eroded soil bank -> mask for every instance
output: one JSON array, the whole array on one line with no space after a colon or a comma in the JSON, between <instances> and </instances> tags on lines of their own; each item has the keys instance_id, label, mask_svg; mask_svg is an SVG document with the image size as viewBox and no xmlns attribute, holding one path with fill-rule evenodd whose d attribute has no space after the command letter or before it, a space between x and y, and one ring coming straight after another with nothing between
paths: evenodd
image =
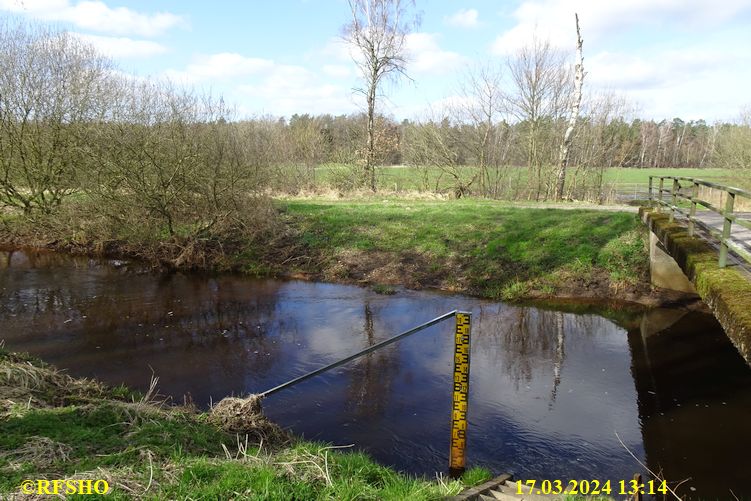
<instances>
[{"instance_id":1,"label":"eroded soil bank","mask_svg":"<svg viewBox=\"0 0 751 501\"><path fill-rule=\"evenodd\" d=\"M628 302L652 307L693 303L697 296L656 289L649 284L646 230L634 214L587 209L519 208L483 200L436 201L392 199L338 200L294 199L277 201L274 219L269 226L250 235L222 240L181 237L137 239L129 235L87 233L80 222L33 224L20 218L8 219L0 227L0 244L7 246L30 246L87 255L143 260L156 267L213 271L239 271L253 276L293 278L371 286L376 290L387 294L394 285L415 289L434 289L505 301L542 300L570 300L619 303Z\"/></svg>"}]
</instances>

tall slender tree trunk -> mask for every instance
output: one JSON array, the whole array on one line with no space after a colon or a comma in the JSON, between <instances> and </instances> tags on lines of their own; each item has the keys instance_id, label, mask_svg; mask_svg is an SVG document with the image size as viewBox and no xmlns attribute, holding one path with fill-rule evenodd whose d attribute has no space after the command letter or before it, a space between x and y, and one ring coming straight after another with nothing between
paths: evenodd
<instances>
[{"instance_id":1,"label":"tall slender tree trunk","mask_svg":"<svg viewBox=\"0 0 751 501\"><path fill-rule=\"evenodd\" d=\"M569 158L569 150L581 103L582 95L582 87L584 75L582 46L583 42L580 33L578 14L575 14L577 38L577 63L575 67L574 97L571 108L568 122L568 126L565 132L559 155L559 163L554 197L555 201L559 201L563 198L566 171Z\"/></svg>"},{"instance_id":2,"label":"tall slender tree trunk","mask_svg":"<svg viewBox=\"0 0 751 501\"><path fill-rule=\"evenodd\" d=\"M365 172L366 178L372 191L376 193L375 158L375 111L376 91L375 78L368 90L367 103L367 144Z\"/></svg>"}]
</instances>

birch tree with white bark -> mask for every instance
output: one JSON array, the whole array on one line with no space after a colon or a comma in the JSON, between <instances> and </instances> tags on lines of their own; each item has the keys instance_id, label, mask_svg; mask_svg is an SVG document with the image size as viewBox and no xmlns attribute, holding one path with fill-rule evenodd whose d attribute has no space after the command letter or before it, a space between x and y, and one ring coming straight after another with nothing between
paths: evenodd
<instances>
[{"instance_id":1,"label":"birch tree with white bark","mask_svg":"<svg viewBox=\"0 0 751 501\"><path fill-rule=\"evenodd\" d=\"M569 160L569 151L581 104L582 96L582 90L584 75L582 41L580 30L578 14L575 14L575 18L577 38L577 44L576 53L577 61L574 74L574 94L569 114L568 123L560 149L556 183L554 195L554 200L559 201L563 198L566 172Z\"/></svg>"}]
</instances>

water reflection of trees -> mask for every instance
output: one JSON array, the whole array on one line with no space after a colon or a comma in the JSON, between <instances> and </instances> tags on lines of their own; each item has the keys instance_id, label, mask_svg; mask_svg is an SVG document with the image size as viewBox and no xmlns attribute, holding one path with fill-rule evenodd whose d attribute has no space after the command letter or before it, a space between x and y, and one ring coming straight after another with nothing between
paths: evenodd
<instances>
[{"instance_id":1,"label":"water reflection of trees","mask_svg":"<svg viewBox=\"0 0 751 501\"><path fill-rule=\"evenodd\" d=\"M515 390L539 377L551 377L550 406L555 402L565 366L567 337L574 335L578 338L592 336L598 329L594 322L607 322L603 319L590 315L578 315L550 310L544 310L531 307L511 307L503 305L488 305L477 308L474 317L476 324L474 337L475 351L492 360L497 368L505 373L514 386Z\"/></svg>"},{"instance_id":2,"label":"water reflection of trees","mask_svg":"<svg viewBox=\"0 0 751 501\"><path fill-rule=\"evenodd\" d=\"M351 370L351 378L348 386L346 403L348 408L354 415L362 417L367 416L371 417L381 415L386 409L394 380L399 368L397 347L391 345L366 355L355 361L354 365ZM372 346L381 340L376 338L375 315L370 302L366 300L364 304L363 319L363 333L365 338L366 346ZM386 333L387 337L396 333Z\"/></svg>"},{"instance_id":3,"label":"water reflection of trees","mask_svg":"<svg viewBox=\"0 0 751 501\"><path fill-rule=\"evenodd\" d=\"M107 359L134 367L138 372L139 381L148 379L142 367L150 364L161 374L179 373L204 382L229 377L240 392L248 370L260 375L266 372L278 361L282 347L275 338L284 321L274 319L280 283L271 281L259 282L229 275L216 277L188 276L181 274L138 274L93 260L72 259L61 255L7 252L0 257L5 264L0 301L0 322L7 345L41 350L40 354L80 372L103 374L115 369L108 366Z\"/></svg>"}]
</instances>

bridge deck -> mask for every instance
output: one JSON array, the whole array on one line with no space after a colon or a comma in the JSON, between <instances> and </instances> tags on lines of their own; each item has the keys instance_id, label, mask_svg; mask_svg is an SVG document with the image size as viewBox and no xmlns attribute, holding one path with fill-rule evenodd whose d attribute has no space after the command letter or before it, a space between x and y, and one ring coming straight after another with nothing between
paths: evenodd
<instances>
[{"instance_id":1,"label":"bridge deck","mask_svg":"<svg viewBox=\"0 0 751 501\"><path fill-rule=\"evenodd\" d=\"M737 224L733 224L731 228L731 240L737 245L750 254L751 254L751 230L743 227ZM715 230L721 232L723 228L724 220L723 216L717 213L709 211L701 211L696 214L695 218ZM709 234L699 226L697 233L701 235L713 248L719 248L719 243L717 239ZM734 255L732 249L730 251L732 263L739 266L747 271L751 271L751 264L744 260ZM733 214L744 219L751 219L751 212L737 212ZM686 218L679 215L676 219L686 221Z\"/></svg>"}]
</instances>

